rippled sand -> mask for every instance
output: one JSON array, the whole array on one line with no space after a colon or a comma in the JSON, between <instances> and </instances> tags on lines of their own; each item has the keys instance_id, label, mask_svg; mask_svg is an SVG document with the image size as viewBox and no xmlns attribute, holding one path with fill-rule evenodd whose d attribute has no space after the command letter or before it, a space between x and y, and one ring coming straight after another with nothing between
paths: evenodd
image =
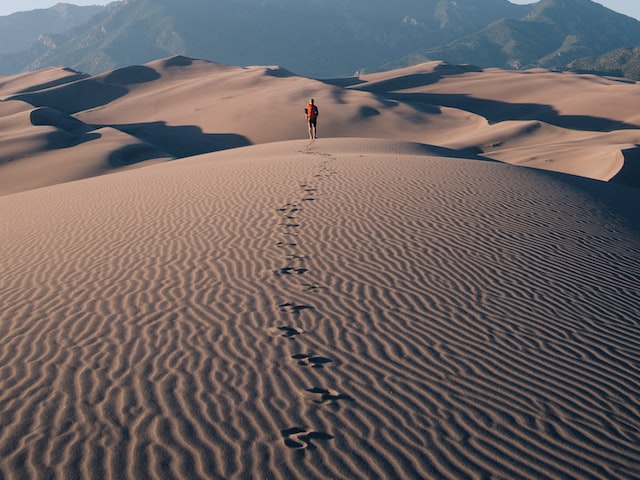
<instances>
[{"instance_id":1,"label":"rippled sand","mask_svg":"<svg viewBox=\"0 0 640 480\"><path fill-rule=\"evenodd\" d=\"M1 227L0 352L0 475L4 478L341 478L629 478L640 477L640 329L640 239L637 189L490 161L459 158L420 144L370 139L323 139L269 144L220 152L0 197Z\"/></svg>"}]
</instances>

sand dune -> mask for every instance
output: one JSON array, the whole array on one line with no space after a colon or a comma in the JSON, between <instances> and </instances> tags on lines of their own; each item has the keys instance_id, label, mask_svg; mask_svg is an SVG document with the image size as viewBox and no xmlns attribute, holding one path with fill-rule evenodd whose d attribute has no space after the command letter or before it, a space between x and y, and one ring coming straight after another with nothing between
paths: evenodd
<instances>
[{"instance_id":1,"label":"sand dune","mask_svg":"<svg viewBox=\"0 0 640 480\"><path fill-rule=\"evenodd\" d=\"M425 143L514 164L637 185L640 156L640 116L636 110L640 89L634 82L584 75L564 74L539 70L517 72L448 65L437 61L410 68L349 79L322 81L300 77L278 66L233 67L179 56L89 77L62 68L0 79L0 124L13 123L16 109L28 116L43 109L51 113L48 124L20 122L20 136L11 131L0 135L0 171L10 167L11 173L0 176L0 195L118 170L120 162L130 167L244 146L305 138L303 109L310 96L315 98L321 110L319 136L380 138ZM86 166L86 142L105 152L108 148L94 132L104 128L119 130L129 138L121 137L131 151L137 152L142 142L146 154L125 159L113 166L102 155L99 165ZM44 173L31 180L33 162L45 161L52 149L59 149L75 168L56 167L57 174L49 179ZM68 139L67 127L70 121L81 122L82 134ZM56 135L65 137L62 147L54 142L33 143L34 139Z\"/></svg>"},{"instance_id":2,"label":"sand dune","mask_svg":"<svg viewBox=\"0 0 640 480\"><path fill-rule=\"evenodd\" d=\"M89 77L61 67L0 79L0 273L0 478L384 479L625 479L640 478L640 189L638 85L627 81L544 71L510 72L434 63L356 78L319 81L300 77L277 66L232 67L177 56ZM307 141L302 109L311 96L320 105L319 141Z\"/></svg>"},{"instance_id":3,"label":"sand dune","mask_svg":"<svg viewBox=\"0 0 640 480\"><path fill-rule=\"evenodd\" d=\"M372 139L324 139L251 146L0 197L3 212L0 369L1 387L0 472L4 478L340 478L594 478L625 479L640 478L640 333L640 240L637 189L495 162L442 156L426 145Z\"/></svg>"},{"instance_id":4,"label":"sand dune","mask_svg":"<svg viewBox=\"0 0 640 480\"><path fill-rule=\"evenodd\" d=\"M451 108L478 115L487 121L487 125L472 129L456 130L453 137L437 144L452 148L478 151L491 158L506 162L609 181L632 162L631 168L635 170L640 159L637 146L640 142L640 117L635 106L640 98L640 90L636 83L621 79L611 79L595 76L534 70L519 72L431 63L406 69L366 76L350 87L381 94L394 100L432 107Z\"/></svg>"},{"instance_id":5,"label":"sand dune","mask_svg":"<svg viewBox=\"0 0 640 480\"><path fill-rule=\"evenodd\" d=\"M93 129L73 117L48 107L28 108L21 102L9 101L0 104L0 170L2 175L0 193L7 194L94 176L133 166L147 165L176 157L159 150L156 146L111 127Z\"/></svg>"},{"instance_id":6,"label":"sand dune","mask_svg":"<svg viewBox=\"0 0 640 480\"><path fill-rule=\"evenodd\" d=\"M3 101L8 96L20 92L25 93L49 88L77 81L90 76L68 68L56 67L52 67L37 71L25 73L7 77L0 77L0 97Z\"/></svg>"}]
</instances>

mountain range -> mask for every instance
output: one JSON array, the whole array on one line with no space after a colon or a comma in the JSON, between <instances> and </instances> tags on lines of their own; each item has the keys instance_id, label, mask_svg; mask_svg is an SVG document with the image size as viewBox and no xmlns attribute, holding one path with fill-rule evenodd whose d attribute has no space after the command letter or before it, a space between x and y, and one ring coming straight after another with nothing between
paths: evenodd
<instances>
[{"instance_id":1,"label":"mountain range","mask_svg":"<svg viewBox=\"0 0 640 480\"><path fill-rule=\"evenodd\" d=\"M90 17L84 21L75 21L66 28L42 29L29 46L16 42L17 34L11 29L0 29L0 44L5 45L0 55L0 74L8 75L60 64L92 74L172 55L186 55L234 65L278 64L302 75L319 78L348 76L357 71L376 71L407 66L429 60L442 60L452 63L516 69L542 67L560 70L577 69L637 77L637 55L617 55L611 52L640 46L640 22L606 8L590 0L544 0L528 5L516 5L505 0L281 0L125 0L111 3L105 7L75 7L60 5L49 9L50 13L78 11ZM20 19L35 19L42 11L22 13Z\"/></svg>"},{"instance_id":2,"label":"mountain range","mask_svg":"<svg viewBox=\"0 0 640 480\"><path fill-rule=\"evenodd\" d=\"M19 12L6 16L0 16L0 54L14 53L29 49L35 42L44 41L45 34L51 34L62 33L85 23L92 17L104 9L104 7L96 6L79 6L60 3L50 8Z\"/></svg>"}]
</instances>

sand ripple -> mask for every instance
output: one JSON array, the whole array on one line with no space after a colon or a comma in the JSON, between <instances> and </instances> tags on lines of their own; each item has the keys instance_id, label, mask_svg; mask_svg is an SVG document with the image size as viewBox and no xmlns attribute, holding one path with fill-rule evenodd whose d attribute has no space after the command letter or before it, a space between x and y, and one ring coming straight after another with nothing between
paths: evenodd
<instances>
[{"instance_id":1,"label":"sand ripple","mask_svg":"<svg viewBox=\"0 0 640 480\"><path fill-rule=\"evenodd\" d=\"M240 149L0 198L3 214L1 270L0 353L0 477L11 478L638 478L640 451L640 340L638 336L640 257L636 190L493 163L428 156L420 146L379 141L321 140Z\"/></svg>"}]
</instances>

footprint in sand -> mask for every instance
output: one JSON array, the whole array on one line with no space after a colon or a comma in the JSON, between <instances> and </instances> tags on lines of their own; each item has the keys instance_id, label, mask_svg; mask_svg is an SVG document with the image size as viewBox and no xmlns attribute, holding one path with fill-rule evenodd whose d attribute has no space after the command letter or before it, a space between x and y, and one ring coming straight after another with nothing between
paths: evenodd
<instances>
[{"instance_id":1,"label":"footprint in sand","mask_svg":"<svg viewBox=\"0 0 640 480\"><path fill-rule=\"evenodd\" d=\"M283 213L287 213L291 214L297 212L301 210L301 208L299 208L297 204L286 203L283 207L278 208L277 211Z\"/></svg>"},{"instance_id":2,"label":"footprint in sand","mask_svg":"<svg viewBox=\"0 0 640 480\"><path fill-rule=\"evenodd\" d=\"M276 243L276 246L280 248L287 247L297 247L297 243L291 242L286 242L280 241Z\"/></svg>"},{"instance_id":3,"label":"footprint in sand","mask_svg":"<svg viewBox=\"0 0 640 480\"><path fill-rule=\"evenodd\" d=\"M301 287L303 291L309 292L324 288L324 287L321 286L315 283L302 283Z\"/></svg>"},{"instance_id":4,"label":"footprint in sand","mask_svg":"<svg viewBox=\"0 0 640 480\"><path fill-rule=\"evenodd\" d=\"M299 335L305 332L301 328L288 326L278 326L280 327L275 327L275 330L281 332L281 336L286 338L293 339L298 335Z\"/></svg>"},{"instance_id":5,"label":"footprint in sand","mask_svg":"<svg viewBox=\"0 0 640 480\"><path fill-rule=\"evenodd\" d=\"M306 354L294 354L291 358L297 361L298 365L306 367L307 366L311 366L312 368L316 368L320 369L326 367L324 366L332 362L332 360L326 357L312 355Z\"/></svg>"},{"instance_id":6,"label":"footprint in sand","mask_svg":"<svg viewBox=\"0 0 640 480\"><path fill-rule=\"evenodd\" d=\"M296 213L300 211L302 209L297 208L294 208L290 209L278 209L279 212L283 213L283 218L286 220L295 220L297 217Z\"/></svg>"},{"instance_id":7,"label":"footprint in sand","mask_svg":"<svg viewBox=\"0 0 640 480\"><path fill-rule=\"evenodd\" d=\"M298 314L304 310L315 310L315 307L307 305L299 305L289 302L279 304L279 308L281 312L291 313Z\"/></svg>"},{"instance_id":8,"label":"footprint in sand","mask_svg":"<svg viewBox=\"0 0 640 480\"><path fill-rule=\"evenodd\" d=\"M304 268L284 267L283 267L273 272L276 276L291 275L295 274L300 275L301 275L307 272L308 270Z\"/></svg>"},{"instance_id":9,"label":"footprint in sand","mask_svg":"<svg viewBox=\"0 0 640 480\"><path fill-rule=\"evenodd\" d=\"M285 227L286 228L299 228L301 225L299 223L289 222L284 222L286 223L281 223L280 225Z\"/></svg>"},{"instance_id":10,"label":"footprint in sand","mask_svg":"<svg viewBox=\"0 0 640 480\"><path fill-rule=\"evenodd\" d=\"M319 395L319 399L315 399L313 402L322 404L327 403L336 402L340 400L345 400L349 401L353 400L351 397L345 394L342 394L333 389L326 389L318 387L314 387L305 390L308 392L315 395Z\"/></svg>"},{"instance_id":11,"label":"footprint in sand","mask_svg":"<svg viewBox=\"0 0 640 480\"><path fill-rule=\"evenodd\" d=\"M281 433L284 439L284 443L288 448L301 450L304 449L314 449L317 447L311 442L314 440L330 440L335 437L325 432L310 431L304 428L298 426L281 430Z\"/></svg>"}]
</instances>

